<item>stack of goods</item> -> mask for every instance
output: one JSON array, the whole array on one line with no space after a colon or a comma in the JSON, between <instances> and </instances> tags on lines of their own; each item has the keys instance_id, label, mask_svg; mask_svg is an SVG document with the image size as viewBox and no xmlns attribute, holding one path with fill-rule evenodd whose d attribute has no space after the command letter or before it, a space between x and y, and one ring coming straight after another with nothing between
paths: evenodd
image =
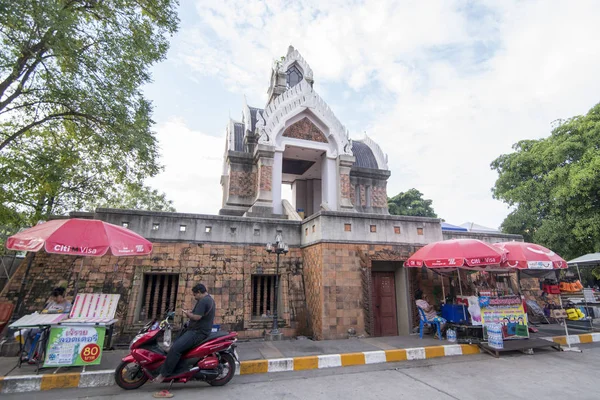
<instances>
[{"instance_id":1,"label":"stack of goods","mask_svg":"<svg viewBox=\"0 0 600 400\"><path fill-rule=\"evenodd\" d=\"M541 282L541 288L544 293L549 294L560 294L560 287L558 283L555 279L545 279L545 280Z\"/></svg>"},{"instance_id":2,"label":"stack of goods","mask_svg":"<svg viewBox=\"0 0 600 400\"><path fill-rule=\"evenodd\" d=\"M488 345L493 348L498 349L503 349L503 338L502 325L500 324L491 323L486 325L488 340Z\"/></svg>"},{"instance_id":3,"label":"stack of goods","mask_svg":"<svg viewBox=\"0 0 600 400\"><path fill-rule=\"evenodd\" d=\"M565 310L561 307L558 305L550 303L548 303L544 309L544 314L548 317L559 319L563 319L567 318L567 314Z\"/></svg>"},{"instance_id":4,"label":"stack of goods","mask_svg":"<svg viewBox=\"0 0 600 400\"><path fill-rule=\"evenodd\" d=\"M579 280L578 279L570 278L566 278L562 280L561 281L559 287L561 292L578 292L582 290L583 290L583 286Z\"/></svg>"}]
</instances>

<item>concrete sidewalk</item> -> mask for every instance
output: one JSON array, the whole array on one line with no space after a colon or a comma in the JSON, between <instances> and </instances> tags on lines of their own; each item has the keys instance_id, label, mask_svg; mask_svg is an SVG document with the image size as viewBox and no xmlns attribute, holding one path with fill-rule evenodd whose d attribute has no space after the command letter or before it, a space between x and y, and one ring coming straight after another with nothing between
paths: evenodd
<instances>
[{"instance_id":1,"label":"concrete sidewalk","mask_svg":"<svg viewBox=\"0 0 600 400\"><path fill-rule=\"evenodd\" d=\"M418 360L440 357L476 354L481 353L477 345L461 344L451 344L446 341L435 340L430 336L420 340L418 335L404 336L316 341L305 339L275 342L259 341L238 341L238 352L240 359L240 364L236 374L255 374L339 367L390 362ZM8 376L0 377L0 393L15 393L63 388L107 386L114 385L114 369L128 350L104 351L101 365L80 367L42 369L35 375L35 366L24 365L19 369L13 369L17 362L17 358L0 357L0 374ZM570 335L570 343L583 343L600 342L600 333ZM561 344L566 344L565 336L552 336L547 333L561 332L555 327L550 327L531 337L543 337Z\"/></svg>"}]
</instances>

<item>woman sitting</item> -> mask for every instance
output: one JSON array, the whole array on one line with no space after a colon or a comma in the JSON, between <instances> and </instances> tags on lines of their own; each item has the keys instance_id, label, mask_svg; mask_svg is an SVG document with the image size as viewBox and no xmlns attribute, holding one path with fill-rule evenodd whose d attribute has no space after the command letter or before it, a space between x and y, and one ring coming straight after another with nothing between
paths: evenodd
<instances>
[{"instance_id":1,"label":"woman sitting","mask_svg":"<svg viewBox=\"0 0 600 400\"><path fill-rule=\"evenodd\" d=\"M446 327L446 321L443 317L438 316L433 306L429 304L427 300L427 296L418 288L415 292L415 301L418 308L422 309L426 317L427 321L435 321L440 323L440 329L443 335L445 331ZM435 338L439 339L437 332L435 334ZM419 317L421 318L421 314Z\"/></svg>"},{"instance_id":2,"label":"woman sitting","mask_svg":"<svg viewBox=\"0 0 600 400\"><path fill-rule=\"evenodd\" d=\"M21 335L25 338L23 344L24 354L22 354L22 361L32 363L37 363L37 353L36 348L41 341L41 336L44 330L37 328L32 329L19 331L15 332L15 337ZM71 302L65 298L65 288L57 287L51 293L50 299L49 299L41 313L43 314L47 313L52 314L69 313L71 309Z\"/></svg>"}]
</instances>

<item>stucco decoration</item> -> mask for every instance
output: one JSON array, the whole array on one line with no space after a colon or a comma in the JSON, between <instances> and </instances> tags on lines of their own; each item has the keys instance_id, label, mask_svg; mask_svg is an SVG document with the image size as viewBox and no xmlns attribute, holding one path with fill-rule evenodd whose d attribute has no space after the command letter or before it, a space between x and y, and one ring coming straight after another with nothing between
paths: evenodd
<instances>
[{"instance_id":1,"label":"stucco decoration","mask_svg":"<svg viewBox=\"0 0 600 400\"><path fill-rule=\"evenodd\" d=\"M263 115L258 119L257 128L260 136L259 143L266 145L275 145L275 136L281 132L285 127L286 123L289 119L307 109L323 123L327 127L329 131L326 135L329 142L334 141L337 146L336 153L343 154L352 155L351 144L348 131L337 118L331 109L321 97L317 94L306 80L302 80L299 84L291 88L273 100L265 109Z\"/></svg>"},{"instance_id":2,"label":"stucco decoration","mask_svg":"<svg viewBox=\"0 0 600 400\"><path fill-rule=\"evenodd\" d=\"M309 80L309 81L313 79L313 72L309 65L306 61L300 54L293 46L289 46L287 55L282 61L278 63L278 72L285 73L294 63L299 66L303 75L305 79Z\"/></svg>"}]
</instances>

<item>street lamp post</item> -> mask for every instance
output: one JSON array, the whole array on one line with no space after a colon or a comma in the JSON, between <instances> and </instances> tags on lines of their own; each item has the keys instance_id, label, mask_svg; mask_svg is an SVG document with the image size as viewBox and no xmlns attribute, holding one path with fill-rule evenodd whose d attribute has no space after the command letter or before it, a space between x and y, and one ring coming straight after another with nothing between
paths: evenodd
<instances>
[{"instance_id":1,"label":"street lamp post","mask_svg":"<svg viewBox=\"0 0 600 400\"><path fill-rule=\"evenodd\" d=\"M274 337L280 334L278 327L278 308L279 282L279 273L280 255L288 253L289 249L287 244L283 242L282 237L280 233L278 233L275 239L275 243L267 243L266 250L269 254L274 253L276 254L276 268L275 287L275 291L273 309L273 327L271 332L271 336Z\"/></svg>"}]
</instances>

